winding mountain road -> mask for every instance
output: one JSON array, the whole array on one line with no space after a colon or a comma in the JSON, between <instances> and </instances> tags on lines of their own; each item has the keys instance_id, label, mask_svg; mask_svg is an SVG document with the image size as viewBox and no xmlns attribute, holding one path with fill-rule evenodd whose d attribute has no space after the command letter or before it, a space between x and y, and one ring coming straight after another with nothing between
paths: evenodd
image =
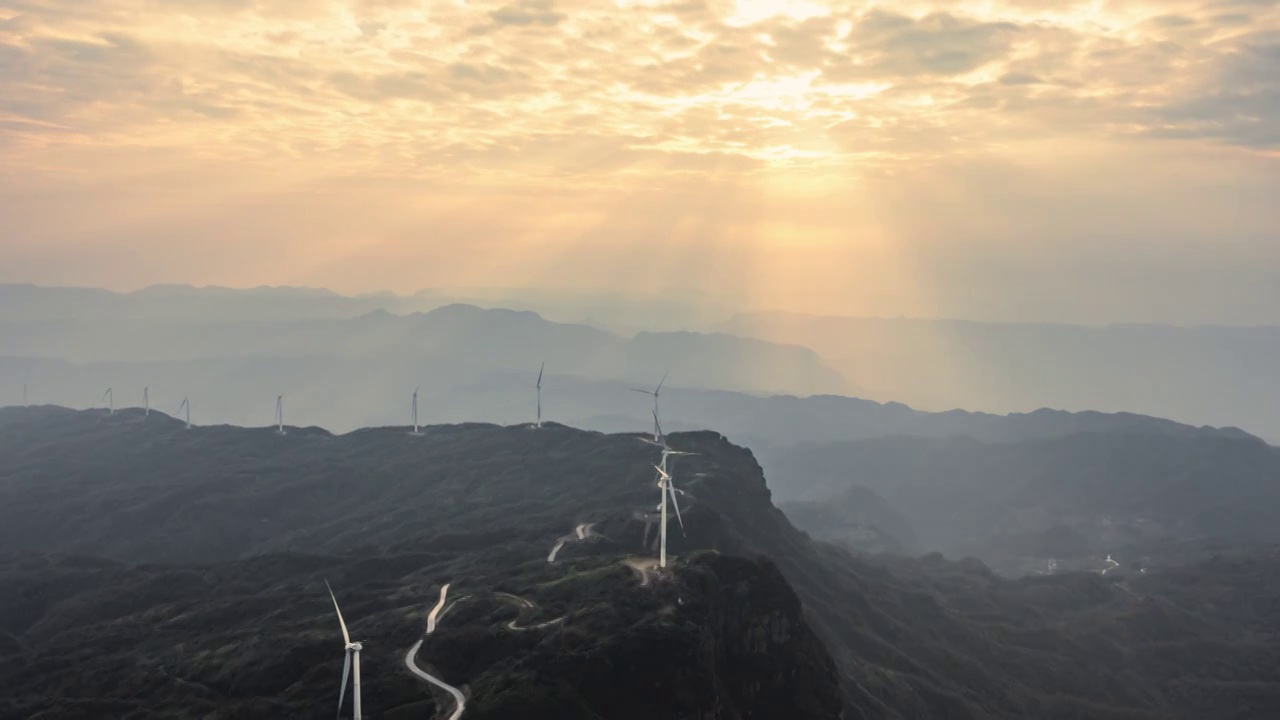
<instances>
[{"instance_id":1,"label":"winding mountain road","mask_svg":"<svg viewBox=\"0 0 1280 720\"><path fill-rule=\"evenodd\" d=\"M434 632L437 622L437 618L440 611L444 606L447 598L447 593L451 583L446 583L441 588L440 597L439 601L429 614L428 618L426 634L429 635Z\"/></svg>"},{"instance_id":2,"label":"winding mountain road","mask_svg":"<svg viewBox=\"0 0 1280 720\"><path fill-rule=\"evenodd\" d=\"M573 541L581 542L588 538L594 524L583 523L576 526L573 534L564 536L558 539L556 543L550 552L547 559L547 563L554 563L558 554L568 542Z\"/></svg>"},{"instance_id":3,"label":"winding mountain road","mask_svg":"<svg viewBox=\"0 0 1280 720\"><path fill-rule=\"evenodd\" d=\"M433 685L442 689L449 693L455 701L455 709L447 720L459 720L464 712L466 703L466 697L459 689L450 685L422 670L416 664L416 656L426 636L415 643L408 651L405 656L405 664L410 672ZM439 601L428 616L427 637L436 630L438 616L447 599L447 592L451 584L447 583L442 586Z\"/></svg>"},{"instance_id":4,"label":"winding mountain road","mask_svg":"<svg viewBox=\"0 0 1280 720\"><path fill-rule=\"evenodd\" d=\"M540 629L561 623L566 620L567 616L562 616L553 620L530 626L522 626L518 625L518 618L513 620L506 624L506 628L513 631L527 631ZM527 599L509 593L499 592L494 594L495 596L526 609L532 609L537 606Z\"/></svg>"},{"instance_id":5,"label":"winding mountain road","mask_svg":"<svg viewBox=\"0 0 1280 720\"><path fill-rule=\"evenodd\" d=\"M446 691L454 698L456 706L454 712L450 715L448 720L459 720L464 712L466 699L464 694L456 688L442 681L417 667L415 659L424 639L419 639L409 650L405 657L405 663L410 672L422 679Z\"/></svg>"}]
</instances>

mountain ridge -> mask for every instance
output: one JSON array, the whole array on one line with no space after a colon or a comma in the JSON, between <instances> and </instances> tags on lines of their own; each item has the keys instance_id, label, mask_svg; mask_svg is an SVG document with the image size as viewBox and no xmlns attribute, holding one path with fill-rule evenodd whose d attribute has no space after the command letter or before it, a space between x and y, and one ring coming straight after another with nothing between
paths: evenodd
<instances>
[{"instance_id":1,"label":"mountain ridge","mask_svg":"<svg viewBox=\"0 0 1280 720\"><path fill-rule=\"evenodd\" d=\"M284 571L299 562L313 579L287 584L286 597L308 597L299 616L261 622L289 646L294 632L331 623L313 569L343 557L347 572L330 572L357 617L379 618L372 629L400 638L421 626L404 602L431 603L443 581L531 597L543 610L514 618L529 626L582 610L589 647L602 647L630 616L639 621L636 651L664 633L663 607L679 608L701 553L768 558L799 597L806 620L836 664L845 718L1093 718L1098 720L1242 718L1243 699L1224 690L1225 675L1251 685L1250 702L1280 701L1280 679L1273 675L1280 644L1263 629L1280 617L1250 600L1280 587L1280 563L1274 551L1250 549L1211 562L1213 587L1198 582L1207 570L1064 574L1019 580L1002 579L977 561L856 555L807 537L778 508L757 458L713 431L670 434L673 447L698 453L675 463L687 536L672 529L670 549L677 559L674 585L662 584L653 606L634 593L644 583L619 561L652 554L655 449L639 435L604 435L555 425L431 427L422 438L397 427L338 436L241 428L185 430L176 420L50 409L0 409L0 531L4 545L27 551L89 552L148 562L167 559L184 578L196 562L223 562L234 577L247 562ZM308 677L290 697L302 703L333 679L332 628L285 666L253 649L238 629L210 641L249 653L227 670L247 682L256 663L287 677ZM481 648L509 642L494 634L513 619L511 607L485 601L455 618L452 630ZM267 585L240 585L243 599L204 604L194 596L178 602L191 611L269 618L277 605ZM540 662L512 675L506 665L488 671L557 708L574 697L555 694L554 667ZM583 522L597 523L591 541L568 543L554 564L545 557L555 540ZM369 675L406 682L385 657ZM221 686L219 692L256 694L255 685ZM300 561L298 550L340 554ZM1176 666L1153 659L1178 652ZM1133 665L1124 659L1135 654L1153 660ZM1238 638L1236 645L1213 644L1220 637ZM1188 681L1206 690L1188 697ZM554 632L529 641L556 641Z\"/></svg>"}]
</instances>

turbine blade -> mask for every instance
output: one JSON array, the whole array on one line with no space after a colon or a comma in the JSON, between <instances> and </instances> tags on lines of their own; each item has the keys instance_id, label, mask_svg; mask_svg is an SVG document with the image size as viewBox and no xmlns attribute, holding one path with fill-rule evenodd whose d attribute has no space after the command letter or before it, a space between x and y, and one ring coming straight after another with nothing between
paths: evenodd
<instances>
[{"instance_id":1,"label":"turbine blade","mask_svg":"<svg viewBox=\"0 0 1280 720\"><path fill-rule=\"evenodd\" d=\"M543 363L540 370L537 383L537 387L540 388L543 377L543 375L545 368L545 363Z\"/></svg>"},{"instance_id":2,"label":"turbine blade","mask_svg":"<svg viewBox=\"0 0 1280 720\"><path fill-rule=\"evenodd\" d=\"M350 650L346 650L345 655L344 668L342 682L340 692L340 696L337 716L340 720L342 712L342 708L345 700L345 693L348 679L351 667L352 654Z\"/></svg>"},{"instance_id":3,"label":"turbine blade","mask_svg":"<svg viewBox=\"0 0 1280 720\"><path fill-rule=\"evenodd\" d=\"M666 438L665 437L665 433L662 429L656 409L653 413L653 415L655 422L655 427L657 428L659 436Z\"/></svg>"},{"instance_id":4,"label":"turbine blade","mask_svg":"<svg viewBox=\"0 0 1280 720\"><path fill-rule=\"evenodd\" d=\"M654 392L648 390L636 388L632 388L631 391L642 393L650 396L654 396Z\"/></svg>"},{"instance_id":5,"label":"turbine blade","mask_svg":"<svg viewBox=\"0 0 1280 720\"><path fill-rule=\"evenodd\" d=\"M351 643L349 634L335 596L326 578L325 583L328 589L334 604L340 623L345 644L349 645Z\"/></svg>"},{"instance_id":6,"label":"turbine blade","mask_svg":"<svg viewBox=\"0 0 1280 720\"><path fill-rule=\"evenodd\" d=\"M654 393L655 397L660 391L665 384L665 381L669 375L669 370L663 377Z\"/></svg>"},{"instance_id":7,"label":"turbine blade","mask_svg":"<svg viewBox=\"0 0 1280 720\"><path fill-rule=\"evenodd\" d=\"M668 493L673 504L680 527L683 533L685 529L683 522L675 489L671 480L669 478L666 484Z\"/></svg>"}]
</instances>

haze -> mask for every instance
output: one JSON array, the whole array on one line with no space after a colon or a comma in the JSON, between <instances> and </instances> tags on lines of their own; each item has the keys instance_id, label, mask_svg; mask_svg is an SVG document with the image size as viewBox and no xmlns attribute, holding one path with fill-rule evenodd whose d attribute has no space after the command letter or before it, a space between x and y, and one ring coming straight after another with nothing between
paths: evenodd
<instances>
[{"instance_id":1,"label":"haze","mask_svg":"<svg viewBox=\"0 0 1280 720\"><path fill-rule=\"evenodd\" d=\"M347 293L488 286L677 297L690 303L841 315L948 317L985 320L1250 324L1280 322L1280 30L1280 6L1267 0L1144 2L619 2L431 2L343 0L3 0L0 17L0 281L133 289L156 283L325 286Z\"/></svg>"}]
</instances>

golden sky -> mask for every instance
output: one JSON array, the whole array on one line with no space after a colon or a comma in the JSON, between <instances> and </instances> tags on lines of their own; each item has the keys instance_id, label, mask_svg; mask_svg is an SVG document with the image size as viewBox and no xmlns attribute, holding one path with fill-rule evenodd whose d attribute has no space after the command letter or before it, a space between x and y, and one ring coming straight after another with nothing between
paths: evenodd
<instances>
[{"instance_id":1,"label":"golden sky","mask_svg":"<svg viewBox=\"0 0 1280 720\"><path fill-rule=\"evenodd\" d=\"M341 0L0 0L0 281L134 288L157 282L317 285L348 292L470 286L603 289L828 313L1023 319L1280 322L1280 5L1275 0L820 2Z\"/></svg>"}]
</instances>

